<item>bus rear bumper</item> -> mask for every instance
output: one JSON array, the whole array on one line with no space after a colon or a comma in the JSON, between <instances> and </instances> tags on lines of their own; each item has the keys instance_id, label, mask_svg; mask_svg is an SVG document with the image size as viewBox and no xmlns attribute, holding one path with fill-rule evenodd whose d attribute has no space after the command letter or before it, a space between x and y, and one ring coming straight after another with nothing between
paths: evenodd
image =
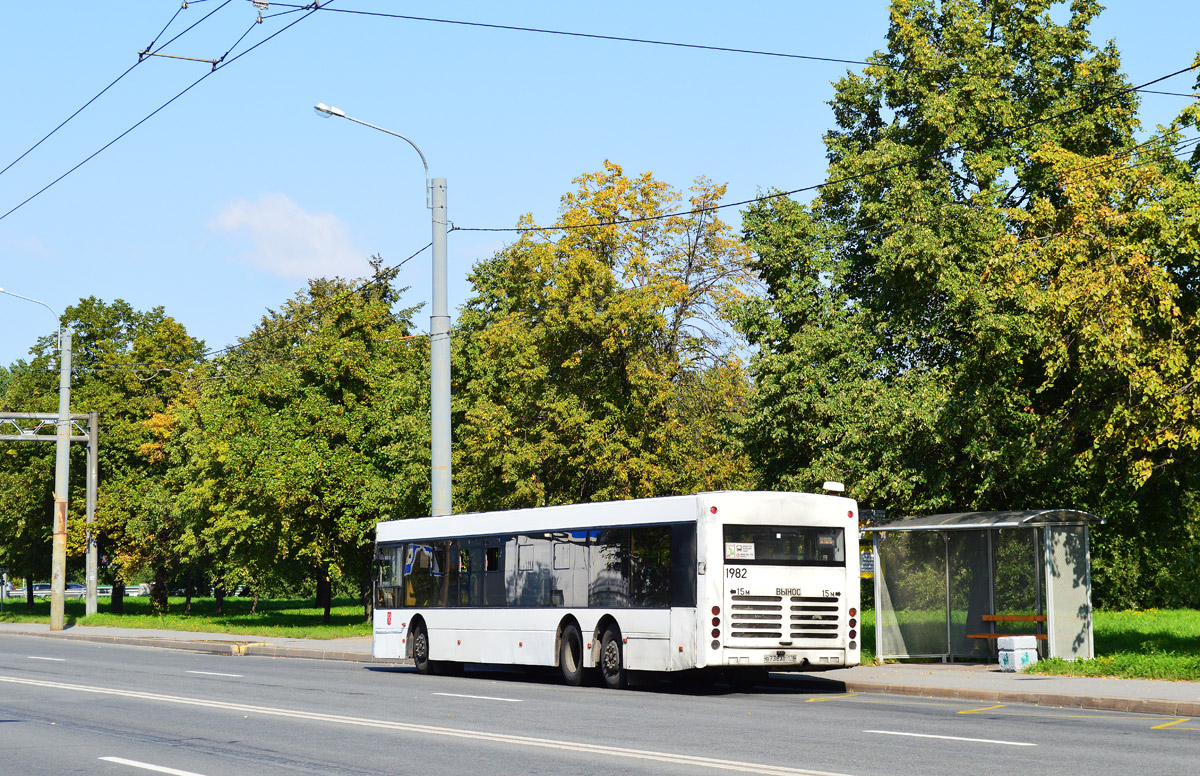
<instances>
[{"instance_id":1,"label":"bus rear bumper","mask_svg":"<svg viewBox=\"0 0 1200 776\"><path fill-rule=\"evenodd\" d=\"M839 649L745 649L727 648L722 651L721 666L748 666L762 667L772 671L809 671L848 666L846 650Z\"/></svg>"}]
</instances>

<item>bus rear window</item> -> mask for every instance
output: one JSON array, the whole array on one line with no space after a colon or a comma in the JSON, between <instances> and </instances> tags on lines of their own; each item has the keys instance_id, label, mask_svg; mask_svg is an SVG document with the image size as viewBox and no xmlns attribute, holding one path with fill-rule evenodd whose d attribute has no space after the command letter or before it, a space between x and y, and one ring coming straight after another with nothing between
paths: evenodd
<instances>
[{"instance_id":1,"label":"bus rear window","mask_svg":"<svg viewBox=\"0 0 1200 776\"><path fill-rule=\"evenodd\" d=\"M845 564L845 552L844 531L839 527L814 527L751 525L724 525L724 557L727 564L789 565L806 566L839 566Z\"/></svg>"}]
</instances>

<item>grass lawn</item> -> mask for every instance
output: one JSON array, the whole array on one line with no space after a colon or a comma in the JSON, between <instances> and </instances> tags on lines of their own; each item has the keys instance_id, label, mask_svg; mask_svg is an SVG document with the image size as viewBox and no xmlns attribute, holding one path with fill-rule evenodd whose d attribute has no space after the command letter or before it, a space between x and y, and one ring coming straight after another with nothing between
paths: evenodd
<instances>
[{"instance_id":1,"label":"grass lawn","mask_svg":"<svg viewBox=\"0 0 1200 776\"><path fill-rule=\"evenodd\" d=\"M250 614L251 598L225 598L223 615L214 615L215 600L211 598L192 598L191 614L183 614L185 598L171 596L167 615L152 614L149 597L125 597L125 614L108 614L109 598L98 598L98 613L90 617L85 616L85 600L69 599L64 602L65 621L69 625L106 626L132 628L156 628L185 631L318 639L328 639L371 635L371 625L364 620L363 605L350 598L335 599L329 625L321 624L323 610L312 608L312 599L260 599L255 614ZM6 599L0 622L49 622L49 599L37 599L32 612L27 611L24 600Z\"/></svg>"},{"instance_id":2,"label":"grass lawn","mask_svg":"<svg viewBox=\"0 0 1200 776\"><path fill-rule=\"evenodd\" d=\"M1042 660L1026 671L1030 673L1054 675L1094 676L1200 681L1200 610L1152 610L1139 611L1095 611L1094 616L1094 642L1097 658L1090 660L1068 662L1061 659Z\"/></svg>"},{"instance_id":3,"label":"grass lawn","mask_svg":"<svg viewBox=\"0 0 1200 776\"><path fill-rule=\"evenodd\" d=\"M1138 611L1094 611L1094 644L1097 657L1091 660L1067 661L1059 658L1042 660L1026 671L1032 674L1200 681L1200 610L1154 610ZM867 664L875 663L875 618L873 609L862 612L862 663Z\"/></svg>"}]
</instances>

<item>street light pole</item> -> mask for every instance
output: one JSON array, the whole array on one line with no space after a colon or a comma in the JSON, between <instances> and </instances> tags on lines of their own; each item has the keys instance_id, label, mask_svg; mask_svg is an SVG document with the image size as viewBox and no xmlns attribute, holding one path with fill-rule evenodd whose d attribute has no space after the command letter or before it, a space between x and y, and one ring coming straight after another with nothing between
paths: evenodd
<instances>
[{"instance_id":1,"label":"street light pole","mask_svg":"<svg viewBox=\"0 0 1200 776\"><path fill-rule=\"evenodd\" d=\"M51 597L50 631L62 631L64 626L64 608L65 590L67 507L69 476L69 450L71 431L70 406L70 372L72 332L69 328L59 328L60 367L58 417L56 424L56 456L52 545ZM56 312L45 303L0 288L0 292L38 304L50 310L61 327L61 320ZM89 536L89 550L92 545Z\"/></svg>"},{"instance_id":2,"label":"street light pole","mask_svg":"<svg viewBox=\"0 0 1200 776\"><path fill-rule=\"evenodd\" d=\"M401 134L349 116L343 110L320 103L314 108L321 117L336 116L404 140L417 151L425 168L427 204L431 211L432 225L432 290L430 331L431 371L431 476L432 516L452 515L450 348L450 320L447 297L447 185L445 177L430 179L428 165L424 155L414 142Z\"/></svg>"}]
</instances>

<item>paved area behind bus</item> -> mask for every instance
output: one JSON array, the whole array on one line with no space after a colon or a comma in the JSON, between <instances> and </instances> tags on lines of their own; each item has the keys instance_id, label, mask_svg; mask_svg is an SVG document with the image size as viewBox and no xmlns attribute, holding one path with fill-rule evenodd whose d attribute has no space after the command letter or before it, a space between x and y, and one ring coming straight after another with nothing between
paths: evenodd
<instances>
[{"instance_id":1,"label":"paved area behind bus","mask_svg":"<svg viewBox=\"0 0 1200 776\"><path fill-rule=\"evenodd\" d=\"M866 665L809 674L772 674L772 683L810 686L814 691L833 693L879 693L1048 706L1200 717L1200 682L1176 682L1130 679L1043 676L1001 672L997 665L892 663L884 665ZM377 660L371 656L370 637L325 640L127 628L74 626L52 633L47 625L24 623L0 623L0 636L49 638L190 651L219 655L317 659L372 663L403 664L411 661Z\"/></svg>"}]
</instances>

